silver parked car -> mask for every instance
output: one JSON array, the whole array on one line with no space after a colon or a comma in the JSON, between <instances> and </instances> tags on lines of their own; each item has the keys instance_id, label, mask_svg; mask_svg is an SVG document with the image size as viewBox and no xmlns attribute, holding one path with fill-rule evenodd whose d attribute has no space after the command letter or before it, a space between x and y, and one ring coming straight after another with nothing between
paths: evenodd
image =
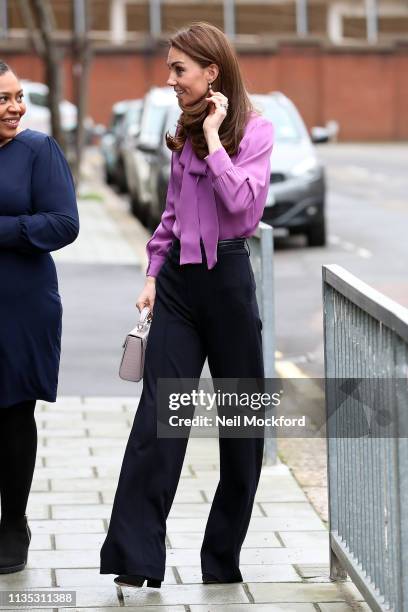
<instances>
[{"instance_id":1,"label":"silver parked car","mask_svg":"<svg viewBox=\"0 0 408 612\"><path fill-rule=\"evenodd\" d=\"M177 104L177 99L172 88L168 87L161 88L155 87L148 91L143 100L140 122L140 129L133 154L133 160L127 169L128 184L131 201L132 212L145 224L149 224L151 198L151 160L160 144L163 126L167 110L172 105Z\"/></svg>"},{"instance_id":2,"label":"silver parked car","mask_svg":"<svg viewBox=\"0 0 408 612\"><path fill-rule=\"evenodd\" d=\"M130 101L128 100L124 100L114 104L112 108L110 121L107 130L103 135L100 142L100 148L104 162L104 167L105 179L108 184L116 183L117 177L118 147L118 139L120 134L121 124L123 121L125 113Z\"/></svg>"},{"instance_id":3,"label":"silver parked car","mask_svg":"<svg viewBox=\"0 0 408 612\"><path fill-rule=\"evenodd\" d=\"M255 107L268 119L273 123L275 130L275 143L271 159L271 172L269 190L262 220L278 228L283 228L290 233L305 233L310 246L323 246L326 240L325 217L325 201L326 189L324 168L317 158L316 151L303 120L293 103L282 93L277 92L265 95L255 94L249 95ZM147 224L153 231L158 224L165 205L170 170L171 152L167 148L164 137L166 130L173 134L181 111L178 104L172 103L167 110L159 138L155 138L147 148L149 152L146 188L148 195L146 199L148 203ZM314 129L320 142L327 140L328 136L324 128Z\"/></svg>"},{"instance_id":4,"label":"silver parked car","mask_svg":"<svg viewBox=\"0 0 408 612\"><path fill-rule=\"evenodd\" d=\"M131 167L134 161L134 153L140 130L140 126L142 103L142 99L136 99L128 102L123 118L118 128L116 140L117 155L116 170L116 182L122 192L130 192L131 188L129 183L132 179Z\"/></svg>"},{"instance_id":5,"label":"silver parked car","mask_svg":"<svg viewBox=\"0 0 408 612\"><path fill-rule=\"evenodd\" d=\"M309 246L324 246L326 241L325 212L326 180L324 168L317 158L316 151L305 125L295 105L280 91L265 95L254 94L250 96L255 107L263 113L264 117L273 123L275 130L275 143L271 159L271 172L268 196L262 220L278 228L286 228L290 234L302 233L306 235ZM319 137L319 141L326 140Z\"/></svg>"}]
</instances>

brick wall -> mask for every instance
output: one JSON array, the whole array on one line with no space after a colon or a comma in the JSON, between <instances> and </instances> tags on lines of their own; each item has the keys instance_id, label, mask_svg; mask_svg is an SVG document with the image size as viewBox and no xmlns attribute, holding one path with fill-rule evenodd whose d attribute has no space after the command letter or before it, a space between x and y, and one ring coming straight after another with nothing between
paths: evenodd
<instances>
[{"instance_id":1,"label":"brick wall","mask_svg":"<svg viewBox=\"0 0 408 612\"><path fill-rule=\"evenodd\" d=\"M340 141L408 140L408 46L401 44L392 49L376 50L326 49L318 45L303 45L281 44L278 50L260 53L239 53L240 62L249 92L262 93L275 90L281 90L295 102L309 127L335 119L340 125ZM165 63L166 53L151 54L134 51L111 52L97 53L94 57L91 74L89 96L89 113L95 121L107 124L112 104L121 99L142 97L151 85L165 86L168 73ZM1 52L2 57L12 65L22 78L43 81L43 69L39 60L28 54L13 54ZM71 66L68 58L64 65L65 96L71 100Z\"/></svg>"}]
</instances>

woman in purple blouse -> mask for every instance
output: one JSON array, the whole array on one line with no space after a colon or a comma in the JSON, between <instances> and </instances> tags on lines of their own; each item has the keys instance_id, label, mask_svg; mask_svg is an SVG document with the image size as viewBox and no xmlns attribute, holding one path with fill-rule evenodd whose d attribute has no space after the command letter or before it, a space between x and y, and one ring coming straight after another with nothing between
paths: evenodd
<instances>
[{"instance_id":1,"label":"woman in purple blouse","mask_svg":"<svg viewBox=\"0 0 408 612\"><path fill-rule=\"evenodd\" d=\"M254 233L263 213L270 177L270 160L273 144L273 125L254 110L246 92L235 52L223 32L210 24L199 22L171 37L167 61L170 72L167 84L175 89L181 111L176 136L166 135L167 146L173 151L166 205L159 225L147 245L148 263L145 286L137 301L138 310L148 305L153 315L146 353L142 394L125 453L107 536L101 550L101 573L120 574L114 581L118 584L159 587L164 577L166 552L166 521L176 492L189 437L158 437L157 395L159 379L199 379L206 357L213 378L262 380L264 376L262 352L262 326L255 294L255 281L244 239ZM219 436L220 478L209 515L200 554L203 583L243 582L239 566L240 551L247 532L262 465L264 437ZM188 415L194 414L194 407L190 406Z\"/></svg>"}]
</instances>

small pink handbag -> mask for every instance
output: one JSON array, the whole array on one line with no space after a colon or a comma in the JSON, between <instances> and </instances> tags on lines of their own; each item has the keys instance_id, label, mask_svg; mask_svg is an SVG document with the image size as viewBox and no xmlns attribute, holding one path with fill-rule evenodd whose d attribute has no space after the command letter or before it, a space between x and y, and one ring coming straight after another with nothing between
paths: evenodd
<instances>
[{"instance_id":1,"label":"small pink handbag","mask_svg":"<svg viewBox=\"0 0 408 612\"><path fill-rule=\"evenodd\" d=\"M135 382L139 382L143 378L143 374L146 346L152 318L152 313L148 307L144 307L140 314L140 319L136 327L129 332L126 337L123 346L124 349L119 370L119 376L124 380Z\"/></svg>"}]
</instances>

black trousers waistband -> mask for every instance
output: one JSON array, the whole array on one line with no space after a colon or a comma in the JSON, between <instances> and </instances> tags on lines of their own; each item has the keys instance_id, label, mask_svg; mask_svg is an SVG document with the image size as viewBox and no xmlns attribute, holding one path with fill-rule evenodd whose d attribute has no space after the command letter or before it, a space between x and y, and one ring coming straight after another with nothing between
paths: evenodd
<instances>
[{"instance_id":1,"label":"black trousers waistband","mask_svg":"<svg viewBox=\"0 0 408 612\"><path fill-rule=\"evenodd\" d=\"M246 250L249 255L249 246L246 238L242 238L238 238L219 240L217 244L217 253L227 252L232 251ZM180 251L181 247L180 239L176 238L172 242L171 250L176 253ZM204 250L204 244L201 238L200 243L202 251Z\"/></svg>"}]
</instances>

